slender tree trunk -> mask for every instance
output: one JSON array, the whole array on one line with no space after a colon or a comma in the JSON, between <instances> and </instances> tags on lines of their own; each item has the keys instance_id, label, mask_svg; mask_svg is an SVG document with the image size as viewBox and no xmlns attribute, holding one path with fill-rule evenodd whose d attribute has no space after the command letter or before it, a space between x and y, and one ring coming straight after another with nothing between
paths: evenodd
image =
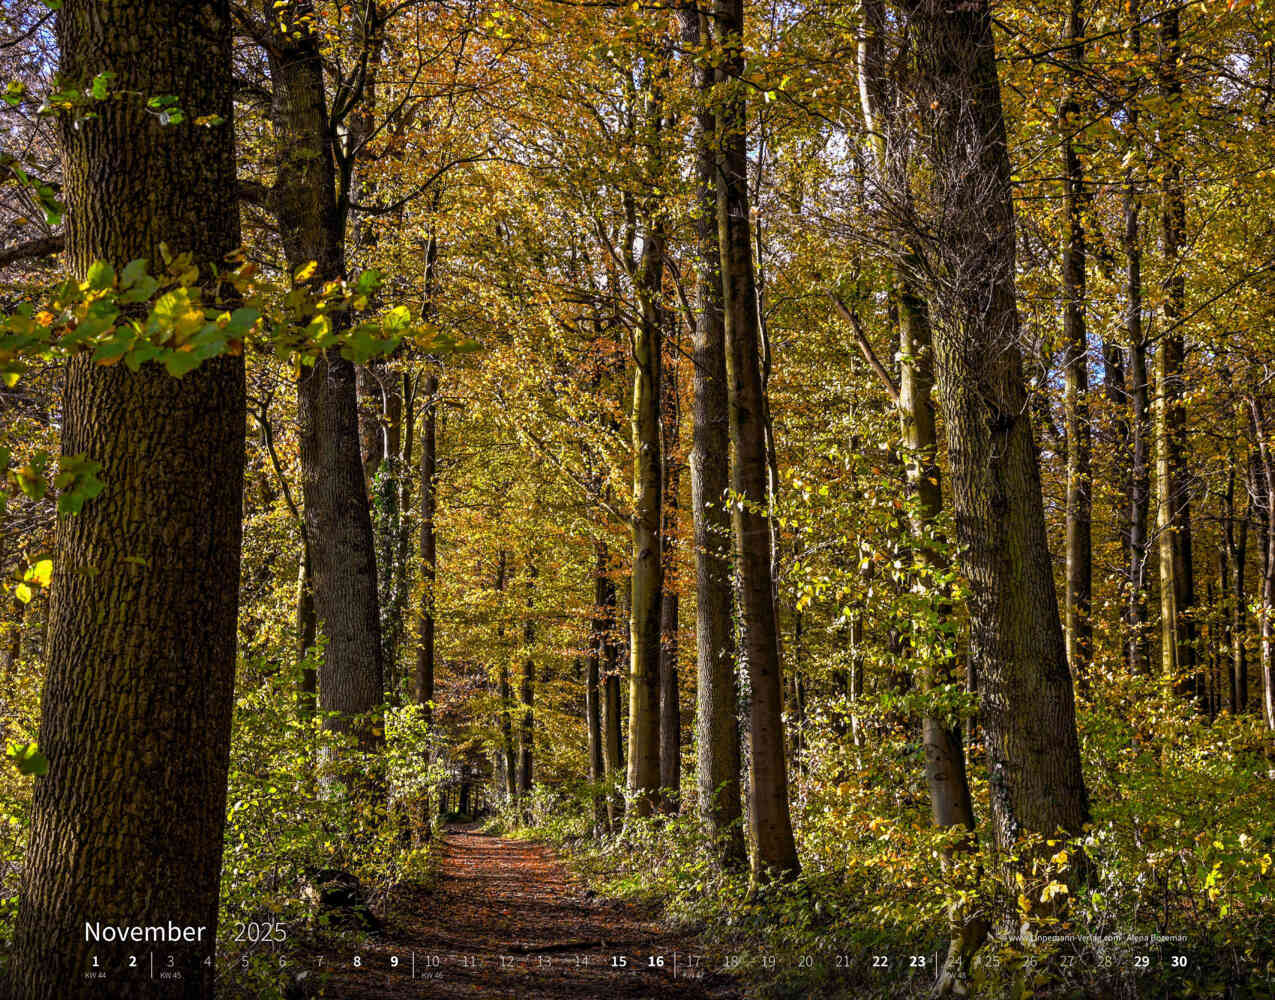
<instances>
[{"instance_id":1,"label":"slender tree trunk","mask_svg":"<svg viewBox=\"0 0 1275 1000\"><path fill-rule=\"evenodd\" d=\"M535 662L532 654L535 637L535 624L532 614L535 580L538 571L531 565L528 569L528 611L524 624L523 637L524 651L520 687L520 699L523 711L520 719L518 785L520 795L530 794L533 782L534 744L534 700Z\"/></svg>"},{"instance_id":2,"label":"slender tree trunk","mask_svg":"<svg viewBox=\"0 0 1275 1000\"><path fill-rule=\"evenodd\" d=\"M1266 423L1265 410L1261 399L1253 394L1249 399L1252 432L1259 455L1264 498L1265 527L1264 538L1263 579L1260 623L1260 667L1262 687L1263 715L1269 729L1275 731L1275 459L1270 442L1270 430Z\"/></svg>"},{"instance_id":3,"label":"slender tree trunk","mask_svg":"<svg viewBox=\"0 0 1275 1000\"><path fill-rule=\"evenodd\" d=\"M598 541L595 546L594 589L594 608L591 622L589 654L587 660L586 691L586 726L589 756L589 780L597 789L601 789L608 773L605 760L602 723L602 687L606 667L608 642L607 608L608 598L613 606L614 596L609 577L609 557L605 543ZM599 791L593 795L593 833L597 838L608 828L607 797ZM614 613L611 609L612 627Z\"/></svg>"},{"instance_id":4,"label":"slender tree trunk","mask_svg":"<svg viewBox=\"0 0 1275 1000\"><path fill-rule=\"evenodd\" d=\"M1183 400L1185 341L1181 325L1185 316L1185 276L1180 256L1185 243L1186 213L1178 145L1180 136L1173 118L1180 112L1179 43L1179 10L1173 6L1161 15L1157 72L1160 93L1165 102L1168 127L1160 130L1160 146L1165 152L1161 198L1161 239L1166 268L1164 326L1156 356L1155 422L1161 612L1162 671L1165 678L1181 696L1192 696L1202 703L1203 685L1196 666L1191 517L1186 455L1187 415Z\"/></svg>"},{"instance_id":5,"label":"slender tree trunk","mask_svg":"<svg viewBox=\"0 0 1275 1000\"><path fill-rule=\"evenodd\" d=\"M383 655L373 533L359 449L354 365L332 349L302 372L298 384L300 447L307 536L311 547L315 612L328 644L319 671L319 704L329 728L355 733L364 747L378 744L382 728L373 715L383 699ZM316 264L311 280L320 283L345 276L344 219L336 200L336 183L321 56L311 8L305 2L288 8L278 23L269 57L274 95L273 115L277 150L275 196L281 240L290 269L294 272L312 261Z\"/></svg>"},{"instance_id":6,"label":"slender tree trunk","mask_svg":"<svg viewBox=\"0 0 1275 1000\"><path fill-rule=\"evenodd\" d=\"M1251 501L1245 518L1231 519L1231 625L1230 706L1232 713L1237 715L1246 711L1248 703L1247 624L1247 593L1245 583L1249 522L1253 509Z\"/></svg>"},{"instance_id":7,"label":"slender tree trunk","mask_svg":"<svg viewBox=\"0 0 1275 1000\"><path fill-rule=\"evenodd\" d=\"M421 412L420 501L419 550L422 580L417 622L418 640L413 679L413 695L427 727L428 746L421 748L427 766L432 760L432 729L435 680L435 624L437 561L437 542L435 526L437 478L437 411L439 396L439 380L436 372L430 371L425 375L422 389L424 400ZM429 839L432 834L430 802L427 793L415 804L412 822L420 839Z\"/></svg>"},{"instance_id":8,"label":"slender tree trunk","mask_svg":"<svg viewBox=\"0 0 1275 1000\"><path fill-rule=\"evenodd\" d=\"M435 651L435 595L437 548L435 525L437 469L437 415L439 380L437 374L431 372L424 377L421 428L420 482L421 486L419 544L422 578L421 602L418 611L419 644L417 650L414 684L415 697L427 720L431 718L434 693Z\"/></svg>"},{"instance_id":9,"label":"slender tree trunk","mask_svg":"<svg viewBox=\"0 0 1275 1000\"><path fill-rule=\"evenodd\" d=\"M103 996L103 983L84 978L94 955L111 973L112 998L212 997L236 647L246 419L243 358L217 357L177 380L158 365L102 367L83 353L67 363L62 410L62 454L84 454L101 463L105 492L59 523L49 624L48 664L38 742L50 765L36 782L8 989L17 1000L71 1000ZM97 73L113 73L112 87L145 94L172 94L189 115L219 116L220 123L206 128L165 127L136 99L103 101L91 120L61 119L67 266L80 279L97 259L118 267L141 257L160 267L160 244L192 253L204 280L239 243L233 120L230 10L223 0L177 4L145 0L65 0L56 18L61 81L80 92ZM197 941L168 944L183 980L166 985L123 972L134 945L90 941L85 922L196 927Z\"/></svg>"},{"instance_id":10,"label":"slender tree trunk","mask_svg":"<svg viewBox=\"0 0 1275 1000\"><path fill-rule=\"evenodd\" d=\"M502 735L505 789L508 800L514 801L518 795L516 758L513 728L513 699L509 671L507 652L504 645L504 627L502 618L497 626L497 654L499 661L500 728ZM502 549L499 554L495 589L499 595L504 592L507 573L507 552ZM503 615L503 608L498 608L497 615Z\"/></svg>"},{"instance_id":11,"label":"slender tree trunk","mask_svg":"<svg viewBox=\"0 0 1275 1000\"><path fill-rule=\"evenodd\" d=\"M1009 852L1023 831L1078 833L1090 816L1075 723L1073 697L1044 522L1039 469L1022 367L1014 283L1015 243L1008 152L997 77L991 19L985 0L953 8L934 0L908 0L918 65L917 96L932 174L927 206L944 212L940 238L926 248L935 283L931 292L937 377L946 425L961 566L971 588L970 661L978 676L980 715L990 773L992 819L997 845Z\"/></svg>"},{"instance_id":12,"label":"slender tree trunk","mask_svg":"<svg viewBox=\"0 0 1275 1000\"><path fill-rule=\"evenodd\" d=\"M729 869L741 868L746 860L740 808L740 756L734 664L734 631L731 619L730 519L725 501L729 482L729 422L726 383L724 325L716 216L715 115L710 98L714 71L702 55L693 65L697 101L694 130L697 195L696 231L697 319L693 337L693 440L690 463L696 574L696 720L698 751L697 776L700 814L716 850L717 862ZM687 52L702 53L711 45L707 16L692 2L682 7L682 42Z\"/></svg>"},{"instance_id":13,"label":"slender tree trunk","mask_svg":"<svg viewBox=\"0 0 1275 1000\"><path fill-rule=\"evenodd\" d=\"M674 814L679 810L681 777L681 721L678 670L679 644L679 588L677 576L677 551L680 538L678 512L681 467L676 457L679 440L679 404L676 376L676 347L669 343L663 363L662 405L663 491L663 583L659 688L659 716L661 811Z\"/></svg>"},{"instance_id":14,"label":"slender tree trunk","mask_svg":"<svg viewBox=\"0 0 1275 1000\"><path fill-rule=\"evenodd\" d=\"M632 543L631 636L628 773L628 793L636 816L648 816L658 802L660 782L660 690L659 686L663 582L662 525L661 357L662 353L659 300L663 271L664 241L661 226L651 212L639 270L642 317L633 345L635 365L631 427L635 455L633 488Z\"/></svg>"},{"instance_id":15,"label":"slender tree trunk","mask_svg":"<svg viewBox=\"0 0 1275 1000\"><path fill-rule=\"evenodd\" d=\"M717 177L717 214L723 294L729 422L733 456L730 486L740 501L732 505L744 649L751 686L750 720L751 746L749 797L753 882L797 874L799 866L789 811L787 770L782 713L782 671L779 655L770 530L767 503L768 466L764 422L765 411L747 193L746 99L742 88L744 13L743 0L715 0L716 22L722 33L716 81L725 91L719 106Z\"/></svg>"},{"instance_id":16,"label":"slender tree trunk","mask_svg":"<svg viewBox=\"0 0 1275 1000\"><path fill-rule=\"evenodd\" d=\"M1127 628L1126 657L1134 674L1147 674L1150 670L1147 593L1149 549L1147 534L1150 498L1150 457L1152 434L1146 343L1142 323L1142 299L1140 205L1133 167L1126 169L1124 180L1122 242L1126 260L1125 285L1125 336L1129 352L1128 379L1130 438L1130 467L1126 505L1128 526L1127 563L1128 589L1125 614ZM1141 53L1141 10L1139 0L1130 0L1128 7L1129 28L1126 45L1135 58ZM1139 108L1136 100L1129 102L1130 133L1136 136Z\"/></svg>"},{"instance_id":17,"label":"slender tree trunk","mask_svg":"<svg viewBox=\"0 0 1275 1000\"><path fill-rule=\"evenodd\" d=\"M1067 92L1060 110L1060 126L1063 136L1063 207L1065 226L1063 254L1063 324L1065 387L1065 430L1067 442L1066 493L1066 581L1065 628L1068 664L1078 687L1085 688L1092 651L1091 595L1092 591L1091 495L1091 431L1088 395L1089 381L1085 314L1086 298L1086 249L1083 214L1085 196L1083 169L1074 132L1081 124L1076 91L1084 68L1084 24L1081 0L1071 0L1068 16Z\"/></svg>"},{"instance_id":18,"label":"slender tree trunk","mask_svg":"<svg viewBox=\"0 0 1275 1000\"><path fill-rule=\"evenodd\" d=\"M297 651L299 660L306 661L301 673L298 701L299 714L304 718L311 718L317 704L317 669L306 659L311 656L316 641L317 629L313 595L311 560L308 542L305 538L304 523L302 529L302 549L298 573L296 600Z\"/></svg>"}]
</instances>

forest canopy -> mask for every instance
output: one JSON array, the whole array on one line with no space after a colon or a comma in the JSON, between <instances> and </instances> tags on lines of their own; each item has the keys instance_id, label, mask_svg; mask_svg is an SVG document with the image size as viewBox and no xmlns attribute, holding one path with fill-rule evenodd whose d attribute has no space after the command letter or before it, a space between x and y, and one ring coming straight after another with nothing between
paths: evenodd
<instances>
[{"instance_id":1,"label":"forest canopy","mask_svg":"<svg viewBox=\"0 0 1275 1000\"><path fill-rule=\"evenodd\" d=\"M1266 0L853 0L633 0L0 0L0 998L402 996L424 969L438 996L610 996L620 975L648 996L1275 996L1275 11Z\"/></svg>"}]
</instances>

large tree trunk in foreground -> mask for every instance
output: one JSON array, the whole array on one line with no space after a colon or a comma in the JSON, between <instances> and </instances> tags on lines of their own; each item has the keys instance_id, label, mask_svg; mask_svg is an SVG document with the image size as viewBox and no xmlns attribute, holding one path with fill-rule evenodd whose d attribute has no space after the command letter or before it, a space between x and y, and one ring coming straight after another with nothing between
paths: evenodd
<instances>
[{"instance_id":1,"label":"large tree trunk in foreground","mask_svg":"<svg viewBox=\"0 0 1275 1000\"><path fill-rule=\"evenodd\" d=\"M49 671L43 694L39 744L49 761L48 774L37 779L9 987L19 1000L102 997L106 984L84 978L96 955L114 998L211 997L217 920L235 662L246 411L243 359L222 356L175 380L160 365L99 367L82 354L66 366L61 452L98 460L105 491L59 525L49 629ZM67 0L57 16L62 80L79 91L99 72L115 73L111 86L143 94L174 94L188 115L220 115L223 123L205 128L165 126L129 96L99 104L96 118L62 124L67 263L79 277L99 258L119 267L139 257L161 268L159 244L192 252L204 278L239 242L232 115L231 28L229 6L220 0L182 4L137 0L101 3ZM184 979L169 983L123 971L136 946L89 941L85 923L194 927L197 941L165 944Z\"/></svg>"},{"instance_id":2,"label":"large tree trunk in foreground","mask_svg":"<svg viewBox=\"0 0 1275 1000\"><path fill-rule=\"evenodd\" d=\"M717 164L717 213L723 295L730 436L734 455L731 480L732 491L744 501L733 505L732 519L737 557L743 642L752 690L750 710L751 758L749 795L754 881L797 874L799 866L789 813L787 769L782 716L782 673L779 655L768 504L768 467L755 278L752 259L747 180L746 103L742 87L744 12L742 0L715 0L716 19L723 36L716 83L727 90L721 105L721 144Z\"/></svg>"},{"instance_id":3,"label":"large tree trunk in foreground","mask_svg":"<svg viewBox=\"0 0 1275 1000\"><path fill-rule=\"evenodd\" d=\"M951 9L937 0L912 0L908 5L917 52L919 91L916 96L933 173L926 210L936 216L938 238L926 249L937 281L932 293L936 366L948 443L962 570L970 582L970 659L979 679L980 715L990 772L992 817L997 845L1009 851L1023 832L1079 833L1089 814L1075 722L1073 696L1046 538L1038 463L1022 367L1014 283L1015 246L1008 152L997 77L990 15L984 0Z\"/></svg>"},{"instance_id":4,"label":"large tree trunk in foreground","mask_svg":"<svg viewBox=\"0 0 1275 1000\"><path fill-rule=\"evenodd\" d=\"M695 122L697 202L696 239L698 306L693 341L693 440L690 461L696 583L696 725L698 749L697 772L699 811L723 867L740 869L745 861L740 799L740 756L735 678L730 551L731 524L725 501L729 482L729 427L725 359L725 339L716 216L716 166L712 145L716 118L710 102L714 74L708 62L697 58L693 71L698 103ZM708 19L692 2L682 9L682 41L689 52L708 44Z\"/></svg>"}]
</instances>

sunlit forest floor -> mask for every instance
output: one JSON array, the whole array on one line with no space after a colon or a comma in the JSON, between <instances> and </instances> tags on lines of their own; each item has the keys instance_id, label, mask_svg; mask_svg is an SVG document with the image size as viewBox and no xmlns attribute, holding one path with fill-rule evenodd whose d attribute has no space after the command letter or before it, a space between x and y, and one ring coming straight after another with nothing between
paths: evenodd
<instances>
[{"instance_id":1,"label":"sunlit forest floor","mask_svg":"<svg viewBox=\"0 0 1275 1000\"><path fill-rule=\"evenodd\" d=\"M1095 821L1078 840L1047 845L1057 885L1082 854L1091 868L1059 918L1045 916L1035 898L1013 896L991 873L997 868L985 835L979 852L948 876L941 867L942 838L931 825L915 726L898 700L811 698L801 720L793 719L792 807L804 872L796 882L750 894L747 874L717 871L697 820L693 772L686 770L679 814L630 821L616 832L594 831L591 785L548 780L522 799L418 848L406 847L391 823L355 817L315 792L325 746L332 736L298 719L290 671L256 672L247 665L242 672L234 732L224 860L219 958L224 996L233 997L418 997L429 956L440 956L431 996L908 997L930 990L943 949L946 908L963 893L991 912L1008 913L974 963L973 982L978 995L993 997L1275 997L1275 799L1261 720L1222 713L1211 720L1163 692L1156 680L1097 675L1077 714ZM0 772L0 941L11 940L32 783L12 769ZM330 924L305 897L306 874L321 866L347 869L360 879L381 929ZM7 733L23 739L36 724L37 679L22 671L8 701ZM284 945L255 947L235 940L238 927L274 920L289 928ZM988 791L981 742L968 742L980 828L985 830ZM390 712L386 755L393 774L400 750L420 737ZM443 719L464 688L444 681L439 696ZM704 978L686 978L691 954ZM615 969L616 954L633 964Z\"/></svg>"}]
</instances>

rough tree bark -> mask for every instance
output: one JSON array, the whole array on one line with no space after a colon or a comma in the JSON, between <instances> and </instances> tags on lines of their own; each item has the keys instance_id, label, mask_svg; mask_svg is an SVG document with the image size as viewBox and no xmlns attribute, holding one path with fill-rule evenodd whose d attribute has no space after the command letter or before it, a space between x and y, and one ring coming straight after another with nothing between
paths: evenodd
<instances>
[{"instance_id":1,"label":"rough tree bark","mask_svg":"<svg viewBox=\"0 0 1275 1000\"><path fill-rule=\"evenodd\" d=\"M307 534L311 547L315 612L327 644L319 672L319 704L331 728L356 733L364 747L375 745L382 729L371 716L383 698L383 661L373 533L359 447L354 365L333 350L319 357L313 367L304 370L298 382L300 449ZM269 57L274 95L272 112L277 152L274 198L285 256L293 272L313 261L316 265L310 280L319 283L345 276L345 219L337 200L337 188L321 56L311 4L298 2L277 13Z\"/></svg>"},{"instance_id":2,"label":"rough tree bark","mask_svg":"<svg viewBox=\"0 0 1275 1000\"><path fill-rule=\"evenodd\" d=\"M244 369L241 357L215 358L178 380L158 365L101 367L82 354L66 366L61 452L100 461L105 492L59 524L39 744L49 761L48 774L36 780L9 989L20 1000L100 997L103 984L84 978L95 955L103 968L122 969L132 946L87 941L85 922L200 927L197 942L168 945L184 978L170 983L113 973L109 992L116 998L212 997L236 645L246 419ZM205 128L164 126L132 95L100 103L92 120L62 119L61 133L67 264L81 278L96 259L119 267L138 257L161 267L159 244L192 253L204 279L239 242L233 125L230 10L225 0L177 4L157 0L65 1L56 17L62 81L78 90L105 71L122 92L175 95L188 116L218 115L222 123Z\"/></svg>"},{"instance_id":3,"label":"rough tree bark","mask_svg":"<svg viewBox=\"0 0 1275 1000\"><path fill-rule=\"evenodd\" d=\"M933 570L947 569L947 559L928 540L942 514L942 490L933 394L933 345L929 306L910 273L919 255L911 246L903 264L892 277L899 322L899 384L896 392L882 366L888 389L896 400L905 461L905 472L914 503L910 513L911 529L926 565ZM863 19L859 47L859 89L864 118L871 136L879 184L904 187L902 192L892 192L907 202L912 201L896 146L898 136L886 110L896 102L886 94L884 35L886 29L884 4L877 0L862 3ZM927 711L922 719L922 740L933 821L942 828L959 826L973 832L975 823L959 721ZM951 914L952 934L941 982L944 993L962 988L967 978L970 960L985 936L986 922L958 909ZM928 690L955 682L954 657L944 656L935 664L922 667L922 684ZM852 670L861 688L862 668L857 647L851 651ZM944 593L938 611L949 618L952 604ZM850 635L862 637L862 617L857 613ZM838 302L858 333L858 318ZM899 176L891 177L892 163ZM972 837L963 846L973 848ZM857 743L858 722L853 723Z\"/></svg>"},{"instance_id":4,"label":"rough tree bark","mask_svg":"<svg viewBox=\"0 0 1275 1000\"><path fill-rule=\"evenodd\" d=\"M910 18L917 58L916 96L931 180L925 208L936 235L926 248L938 383L945 420L962 570L971 583L970 659L978 677L981 722L988 760L994 833L998 846L1008 851L1026 831L1079 833L1089 814L1074 714L1074 703L1044 523L1039 467L1022 367L1014 283L1015 241L1008 154L989 10L984 0L951 8L937 0L909 0L905 8Z\"/></svg>"},{"instance_id":5,"label":"rough tree bark","mask_svg":"<svg viewBox=\"0 0 1275 1000\"><path fill-rule=\"evenodd\" d=\"M715 84L723 90L718 115L716 160L717 214L725 334L729 424L734 459L731 467L732 513L744 651L751 684L749 818L753 844L752 873L755 882L797 874L799 866L788 805L788 782L782 714L782 671L779 655L770 530L767 508L768 469L756 291L752 257L747 176L746 98L741 82L745 70L743 50L744 8L742 0L715 0L716 22L722 32Z\"/></svg>"}]
</instances>

